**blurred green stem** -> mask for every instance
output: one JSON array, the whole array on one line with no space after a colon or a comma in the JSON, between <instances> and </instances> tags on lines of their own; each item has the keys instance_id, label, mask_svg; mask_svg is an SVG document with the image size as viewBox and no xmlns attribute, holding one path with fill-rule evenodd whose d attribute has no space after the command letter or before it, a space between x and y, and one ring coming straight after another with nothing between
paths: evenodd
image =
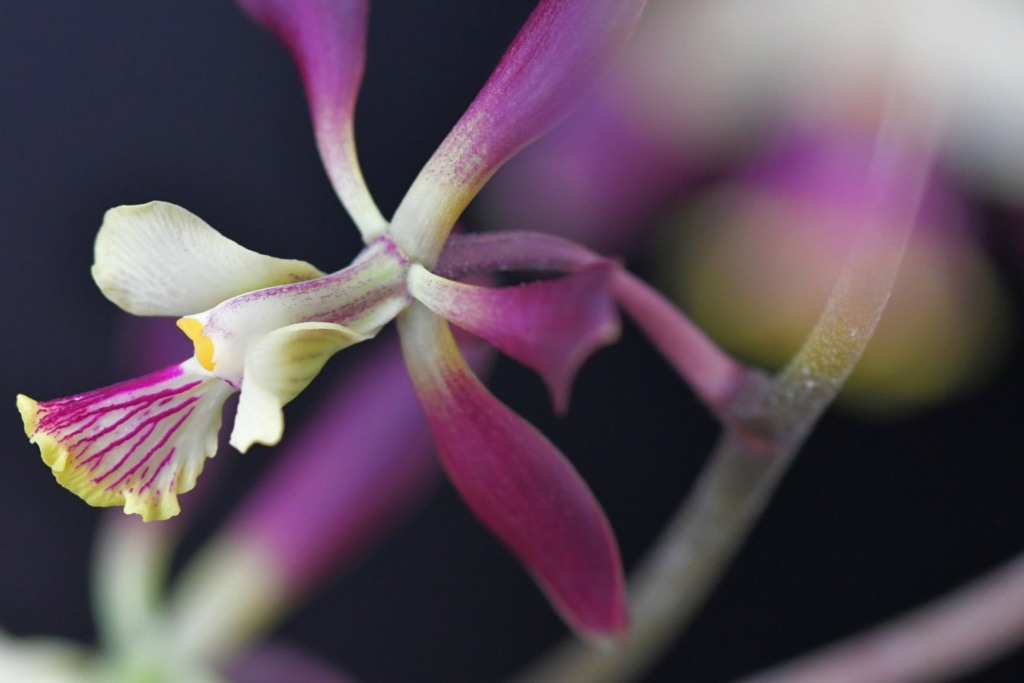
<instances>
[{"instance_id":1,"label":"blurred green stem","mask_svg":"<svg viewBox=\"0 0 1024 683\"><path fill-rule=\"evenodd\" d=\"M859 232L822 314L805 343L785 368L772 378L752 370L740 384L724 421L724 432L694 489L631 578L632 625L628 640L616 649L596 650L575 640L567 641L516 679L517 683L612 683L637 679L676 638L712 590L759 517L780 480L826 407L832 402L862 354L889 299L910 233L915 223L934 156L934 127L901 97L892 96L882 116L871 167L866 178L867 215L875 217Z\"/></svg>"},{"instance_id":2,"label":"blurred green stem","mask_svg":"<svg viewBox=\"0 0 1024 683\"><path fill-rule=\"evenodd\" d=\"M98 533L93 561L92 580L93 607L101 640L108 652L122 653L136 646L143 631L150 629L162 610L163 593L168 575L171 555L176 545L179 526L175 521L147 525L137 518L114 511L104 515Z\"/></svg>"}]
</instances>

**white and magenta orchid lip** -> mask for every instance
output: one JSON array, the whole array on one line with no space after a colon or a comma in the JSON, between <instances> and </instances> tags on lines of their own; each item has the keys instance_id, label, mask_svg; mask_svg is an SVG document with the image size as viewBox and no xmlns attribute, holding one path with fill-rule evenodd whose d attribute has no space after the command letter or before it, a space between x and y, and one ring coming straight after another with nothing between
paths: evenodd
<instances>
[{"instance_id":1,"label":"white and magenta orchid lip","mask_svg":"<svg viewBox=\"0 0 1024 683\"><path fill-rule=\"evenodd\" d=\"M94 506L124 505L126 513L139 513L145 520L162 519L178 514L177 494L192 490L206 458L215 455L223 403L233 390L228 384L208 376L193 359L142 377L76 396L39 403L21 394L17 401L30 441L39 445L44 462L51 467L58 482Z\"/></svg>"}]
</instances>

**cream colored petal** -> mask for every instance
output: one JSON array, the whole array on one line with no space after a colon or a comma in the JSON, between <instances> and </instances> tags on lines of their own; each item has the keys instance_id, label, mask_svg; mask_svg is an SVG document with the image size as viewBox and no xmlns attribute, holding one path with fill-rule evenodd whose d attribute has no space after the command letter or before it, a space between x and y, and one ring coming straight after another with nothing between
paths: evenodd
<instances>
[{"instance_id":1,"label":"cream colored petal","mask_svg":"<svg viewBox=\"0 0 1024 683\"><path fill-rule=\"evenodd\" d=\"M340 325L329 323L299 323L275 330L252 342L246 356L241 395L230 444L243 453L255 443L274 445L280 441L284 429L283 406L296 397L315 377L333 354L368 337Z\"/></svg>"},{"instance_id":2,"label":"cream colored petal","mask_svg":"<svg viewBox=\"0 0 1024 683\"><path fill-rule=\"evenodd\" d=\"M170 203L152 202L142 205L117 207L107 212L95 243L95 262L92 268L93 278L105 296L123 309L136 315L181 316L209 309L225 300L246 292L321 277L323 273L308 263L265 256L249 250L222 235L189 211Z\"/></svg>"}]
</instances>

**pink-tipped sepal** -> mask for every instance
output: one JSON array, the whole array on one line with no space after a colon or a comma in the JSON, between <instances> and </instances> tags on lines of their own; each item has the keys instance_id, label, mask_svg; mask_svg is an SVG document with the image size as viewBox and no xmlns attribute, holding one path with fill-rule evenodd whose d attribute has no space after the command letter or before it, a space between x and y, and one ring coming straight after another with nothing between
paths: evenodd
<instances>
[{"instance_id":1,"label":"pink-tipped sepal","mask_svg":"<svg viewBox=\"0 0 1024 683\"><path fill-rule=\"evenodd\" d=\"M620 319L611 293L612 263L600 263L564 277L504 288L481 287L452 281L433 274L420 266L411 267L407 283L411 294L438 315L491 343L503 352L539 373L548 387L556 410L562 414L567 410L573 380L582 364L595 350L617 341L620 331Z\"/></svg>"},{"instance_id":2,"label":"pink-tipped sepal","mask_svg":"<svg viewBox=\"0 0 1024 683\"><path fill-rule=\"evenodd\" d=\"M541 433L490 394L469 369L457 349L446 322L416 302L399 319L403 349L413 382L426 413L443 463L454 486L478 518L505 543L530 572L566 621L582 635L598 638L621 635L627 627L626 599L621 564L613 532L597 501L570 463Z\"/></svg>"}]
</instances>

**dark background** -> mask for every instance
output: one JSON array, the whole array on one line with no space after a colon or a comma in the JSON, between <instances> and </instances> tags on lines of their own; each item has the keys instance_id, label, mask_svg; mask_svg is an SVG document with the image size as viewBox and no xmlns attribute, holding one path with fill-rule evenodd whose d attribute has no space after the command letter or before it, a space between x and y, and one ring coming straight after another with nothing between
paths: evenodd
<instances>
[{"instance_id":1,"label":"dark background","mask_svg":"<svg viewBox=\"0 0 1024 683\"><path fill-rule=\"evenodd\" d=\"M105 300L89 278L92 240L106 208L158 199L182 204L231 237L260 252L310 260L327 271L345 265L359 249L357 235L330 189L315 151L300 82L285 51L227 0L117 1L1 0L0 9L0 225L2 231L0 395L9 396L10 409L0 413L0 582L0 625L16 634L55 634L87 641L94 636L88 604L87 569L92 534L100 514L59 487L26 440L12 399L20 391L41 399L73 394L126 378L119 328L127 316ZM1000 378L978 395L896 423L871 423L833 413L825 417L744 551L689 632L647 681L724 681L875 623L971 578L1021 549L1024 530L1021 401L1024 361L1014 352ZM516 670L560 636L563 628L525 575L444 485L421 512L348 574L295 613L279 632L370 682L495 681ZM494 391L547 433L573 459L609 513L628 565L638 558L687 489L715 438L715 424L634 330L627 326L622 344L600 353L582 372L568 419L552 418L540 382L510 361L497 366ZM418 2L378 1L372 10L369 65L358 114L358 138L367 181L387 216L420 167L470 101L533 6L531 0ZM223 510L252 482L274 451L257 449L243 457L227 451L216 460L226 471ZM986 671L983 681L1021 680L1021 656ZM186 544L195 547L224 511L213 510ZM289 409L290 425L301 425L303 409L316 399L316 389ZM1020 274L1009 261L1004 274L1020 301ZM354 351L331 362L336 368L360 360ZM993 224L1010 219L990 211Z\"/></svg>"}]
</instances>

